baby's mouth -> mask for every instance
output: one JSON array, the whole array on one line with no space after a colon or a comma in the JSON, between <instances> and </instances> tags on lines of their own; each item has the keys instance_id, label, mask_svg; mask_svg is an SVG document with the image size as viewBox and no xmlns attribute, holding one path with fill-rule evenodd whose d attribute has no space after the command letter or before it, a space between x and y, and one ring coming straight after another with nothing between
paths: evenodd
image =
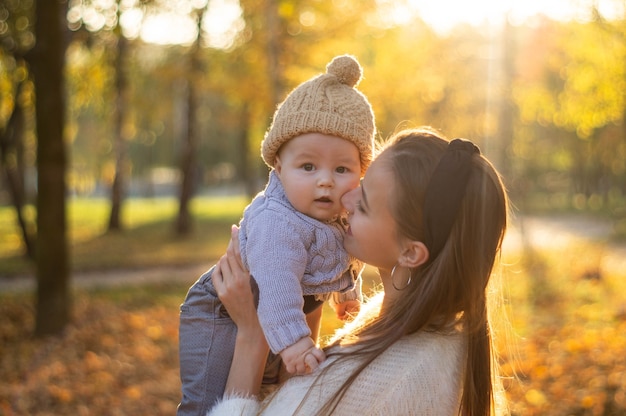
<instances>
[{"instance_id":1,"label":"baby's mouth","mask_svg":"<svg viewBox=\"0 0 626 416\"><path fill-rule=\"evenodd\" d=\"M327 203L332 202L332 200L330 198L326 197L322 197L315 200L318 202L320 202Z\"/></svg>"}]
</instances>

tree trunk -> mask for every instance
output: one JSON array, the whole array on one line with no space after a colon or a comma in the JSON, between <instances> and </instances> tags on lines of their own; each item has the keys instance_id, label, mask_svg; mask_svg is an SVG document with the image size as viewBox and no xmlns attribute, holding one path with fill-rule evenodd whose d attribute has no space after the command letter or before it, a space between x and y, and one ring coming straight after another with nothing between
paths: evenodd
<instances>
[{"instance_id":1,"label":"tree trunk","mask_svg":"<svg viewBox=\"0 0 626 416\"><path fill-rule=\"evenodd\" d=\"M175 228L178 235L188 235L192 230L192 219L190 211L190 203L195 192L196 182L197 163L196 159L197 147L197 129L194 116L192 114L196 112L197 106L197 93L192 83L188 81L187 104L187 113L188 111L186 136L182 146L181 167L181 182L179 192L179 209Z\"/></svg>"},{"instance_id":2,"label":"tree trunk","mask_svg":"<svg viewBox=\"0 0 626 416\"><path fill-rule=\"evenodd\" d=\"M270 96L272 97L274 104L278 104L282 100L283 88L283 78L280 64L281 38L282 31L280 19L278 11L278 5L276 0L267 0L265 12L267 32L267 54L268 66L267 66L270 89Z\"/></svg>"},{"instance_id":3,"label":"tree trunk","mask_svg":"<svg viewBox=\"0 0 626 416\"><path fill-rule=\"evenodd\" d=\"M35 31L37 41L31 60L35 87L36 127L38 140L37 155L37 265L36 269L37 287L36 335L40 336L60 333L70 320L71 301L69 282L69 252L66 235L65 175L67 162L63 135L65 115L64 83L65 45L64 32L67 28L65 22L65 8L61 1L45 0L38 0L36 4Z\"/></svg>"},{"instance_id":4,"label":"tree trunk","mask_svg":"<svg viewBox=\"0 0 626 416\"><path fill-rule=\"evenodd\" d=\"M111 188L111 209L108 227L108 231L117 231L122 229L121 212L125 192L126 176L126 168L127 150L126 139L124 136L124 122L126 113L127 99L126 57L127 57L128 42L121 32L121 28L118 27L117 44L117 50L115 68L115 85L116 91L114 139L115 172Z\"/></svg>"},{"instance_id":5,"label":"tree trunk","mask_svg":"<svg viewBox=\"0 0 626 416\"><path fill-rule=\"evenodd\" d=\"M35 257L34 238L31 234L30 229L23 214L23 208L26 201L24 179L24 173L22 160L23 156L23 144L24 116L23 111L19 103L19 97L22 85L21 82L16 90L14 102L16 103L7 124L4 134L0 135L0 165L4 173L11 198L16 214L18 225L21 231L25 249L25 255L30 259L34 261Z\"/></svg>"},{"instance_id":6,"label":"tree trunk","mask_svg":"<svg viewBox=\"0 0 626 416\"><path fill-rule=\"evenodd\" d=\"M175 230L178 235L188 235L192 230L192 217L190 211L190 203L195 193L196 188L197 168L197 158L199 135L197 124L198 94L198 80L202 72L200 57L201 50L200 45L201 36L202 18L206 9L206 7L197 11L197 21L198 35L188 56L187 97L187 111L186 136L183 141L180 171L182 175L179 196L179 210Z\"/></svg>"}]
</instances>

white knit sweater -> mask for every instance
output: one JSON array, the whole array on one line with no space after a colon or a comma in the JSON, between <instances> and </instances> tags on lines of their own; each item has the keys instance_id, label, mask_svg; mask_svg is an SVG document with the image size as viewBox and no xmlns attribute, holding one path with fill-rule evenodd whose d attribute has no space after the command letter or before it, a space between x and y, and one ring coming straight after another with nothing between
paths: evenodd
<instances>
[{"instance_id":1,"label":"white knit sweater","mask_svg":"<svg viewBox=\"0 0 626 416\"><path fill-rule=\"evenodd\" d=\"M444 335L425 332L419 332L399 340L365 369L354 382L341 400L333 415L383 415L387 416L400 415L456 415L460 403L465 344L462 334L457 332ZM255 415L259 414L276 416L293 415L307 393L310 393L297 414L311 416L330 398L335 396L341 383L350 375L357 364L354 360L333 363L332 357L322 364L330 367L323 377L316 380L317 372L306 376L295 376L285 382L275 394L261 404L252 398L228 397L219 403L209 412L209 416Z\"/></svg>"}]
</instances>

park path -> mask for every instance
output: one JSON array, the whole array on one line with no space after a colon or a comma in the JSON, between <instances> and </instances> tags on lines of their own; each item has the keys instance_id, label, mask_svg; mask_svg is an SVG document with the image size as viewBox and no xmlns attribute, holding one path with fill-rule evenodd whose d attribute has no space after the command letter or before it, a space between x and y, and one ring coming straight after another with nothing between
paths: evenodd
<instances>
[{"instance_id":1,"label":"park path","mask_svg":"<svg viewBox=\"0 0 626 416\"><path fill-rule=\"evenodd\" d=\"M133 285L132 286L159 283L176 282L192 284L200 275L212 265L213 263L201 265L191 265L164 267L144 269L128 270L113 270L84 272L80 273L74 272L72 276L72 283L73 287L81 289L92 289L102 287L117 287ZM35 276L22 276L14 278L0 278L0 293L31 291L35 289Z\"/></svg>"},{"instance_id":2,"label":"park path","mask_svg":"<svg viewBox=\"0 0 626 416\"><path fill-rule=\"evenodd\" d=\"M622 271L626 270L626 243L618 244L610 240L614 226L612 222L591 217L586 217L578 215L567 215L565 216L535 217L526 217L514 219L505 239L503 249L510 252L519 251L526 243L536 249L547 248L564 248L572 244L583 242L595 244L602 252L599 267L608 270L617 270Z\"/></svg>"},{"instance_id":3,"label":"park path","mask_svg":"<svg viewBox=\"0 0 626 416\"><path fill-rule=\"evenodd\" d=\"M577 216L555 216L553 217L530 217L514 218L505 238L503 250L510 252L518 251L526 244L531 244L534 248L551 247L564 247L578 241L590 241L599 245L602 249L602 267L613 270L626 270L626 244L611 244L608 239L612 231L613 225L608 221L604 221L593 218ZM191 284L214 262L210 261L205 264L132 270L113 270L78 273L74 273L72 277L72 283L75 288L92 288L150 284L154 283L177 282ZM31 291L35 290L35 281L34 276L24 276L17 278L0 278L0 293Z\"/></svg>"}]
</instances>

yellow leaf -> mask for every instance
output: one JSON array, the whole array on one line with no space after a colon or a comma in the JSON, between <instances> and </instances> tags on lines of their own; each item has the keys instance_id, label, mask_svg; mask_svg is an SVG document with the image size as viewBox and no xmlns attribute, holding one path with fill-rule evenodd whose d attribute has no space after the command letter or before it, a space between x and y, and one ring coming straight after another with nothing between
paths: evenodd
<instances>
[{"instance_id":1,"label":"yellow leaf","mask_svg":"<svg viewBox=\"0 0 626 416\"><path fill-rule=\"evenodd\" d=\"M581 406L584 408L591 408L594 404L594 400L593 396L589 395L585 395L581 401Z\"/></svg>"},{"instance_id":2,"label":"yellow leaf","mask_svg":"<svg viewBox=\"0 0 626 416\"><path fill-rule=\"evenodd\" d=\"M129 387L125 389L125 394L128 398L133 399L139 399L141 396L141 391L138 387L134 386Z\"/></svg>"},{"instance_id":3,"label":"yellow leaf","mask_svg":"<svg viewBox=\"0 0 626 416\"><path fill-rule=\"evenodd\" d=\"M526 401L530 404L537 407L541 406L546 402L546 398L544 394L540 391L535 389L530 389L525 395Z\"/></svg>"}]
</instances>

